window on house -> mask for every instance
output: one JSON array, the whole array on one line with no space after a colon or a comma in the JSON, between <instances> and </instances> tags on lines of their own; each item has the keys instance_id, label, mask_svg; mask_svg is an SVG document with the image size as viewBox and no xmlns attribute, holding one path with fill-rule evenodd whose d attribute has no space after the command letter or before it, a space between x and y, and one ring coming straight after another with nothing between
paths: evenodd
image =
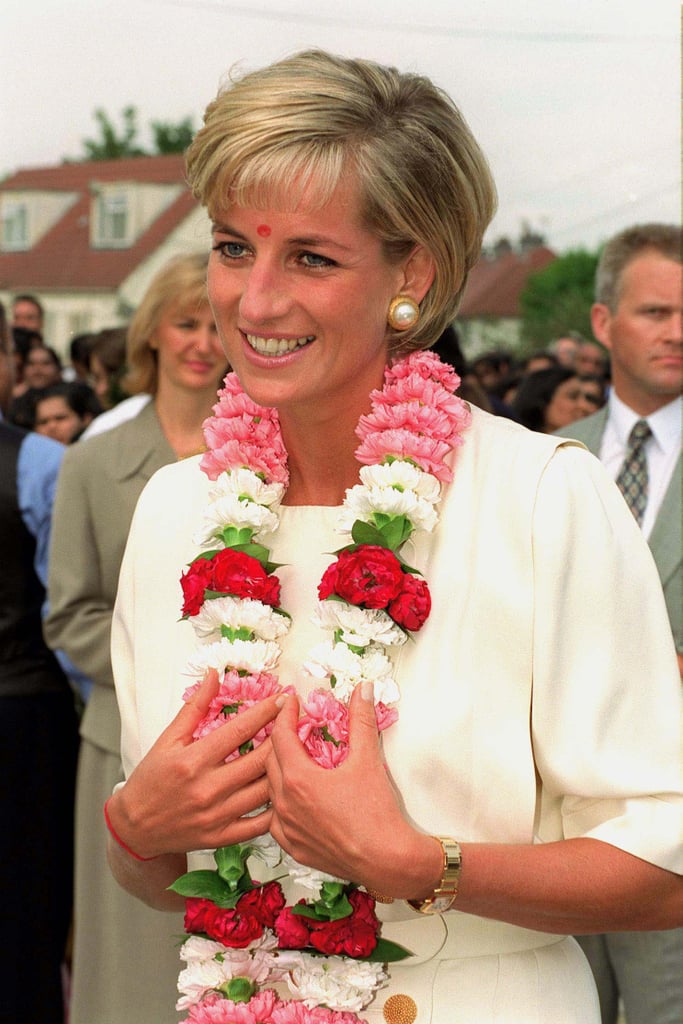
<instances>
[{"instance_id":1,"label":"window on house","mask_svg":"<svg viewBox=\"0 0 683 1024\"><path fill-rule=\"evenodd\" d=\"M0 240L1 248L5 251L21 251L29 248L29 231L27 206L25 202L20 202L5 200L2 204L0 224Z\"/></svg>"},{"instance_id":2,"label":"window on house","mask_svg":"<svg viewBox=\"0 0 683 1024\"><path fill-rule=\"evenodd\" d=\"M123 191L101 193L97 199L97 227L95 244L102 247L121 247L129 244L129 233L130 223L128 203L128 195Z\"/></svg>"}]
</instances>

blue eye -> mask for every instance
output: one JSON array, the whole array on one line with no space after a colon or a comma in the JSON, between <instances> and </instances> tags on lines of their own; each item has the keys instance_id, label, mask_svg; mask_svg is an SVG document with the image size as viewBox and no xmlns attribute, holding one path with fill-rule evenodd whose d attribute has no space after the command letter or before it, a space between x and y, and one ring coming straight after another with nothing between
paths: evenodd
<instances>
[{"instance_id":1,"label":"blue eye","mask_svg":"<svg viewBox=\"0 0 683 1024\"><path fill-rule=\"evenodd\" d=\"M336 265L335 261L317 253L307 251L302 253L299 258L305 264L303 265L313 268L322 268Z\"/></svg>"},{"instance_id":2,"label":"blue eye","mask_svg":"<svg viewBox=\"0 0 683 1024\"><path fill-rule=\"evenodd\" d=\"M221 255L229 259L239 259L244 256L246 247L241 242L231 241L224 241L218 243L213 246L213 250L217 252Z\"/></svg>"}]
</instances>

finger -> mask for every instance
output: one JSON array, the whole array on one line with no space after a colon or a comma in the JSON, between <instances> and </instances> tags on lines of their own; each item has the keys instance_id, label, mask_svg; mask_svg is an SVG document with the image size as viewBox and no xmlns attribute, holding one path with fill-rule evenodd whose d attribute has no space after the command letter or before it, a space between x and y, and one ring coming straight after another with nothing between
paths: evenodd
<instances>
[{"instance_id":1,"label":"finger","mask_svg":"<svg viewBox=\"0 0 683 1024\"><path fill-rule=\"evenodd\" d=\"M296 761L309 760L304 746L298 736L297 730L300 712L299 699L291 694L286 699L278 716L271 734L271 740L275 757L282 763L286 763L293 767Z\"/></svg>"},{"instance_id":2,"label":"finger","mask_svg":"<svg viewBox=\"0 0 683 1024\"><path fill-rule=\"evenodd\" d=\"M211 668L207 671L195 693L182 706L175 717L161 735L156 745L165 746L180 742L184 745L188 745L193 742L193 733L198 725L208 712L209 707L219 688L219 678L216 669Z\"/></svg>"},{"instance_id":3,"label":"finger","mask_svg":"<svg viewBox=\"0 0 683 1024\"><path fill-rule=\"evenodd\" d=\"M247 743L262 729L278 715L283 697L279 695L275 697L269 697L255 705L229 717L224 724L197 740L197 750L208 762L218 763Z\"/></svg>"},{"instance_id":4,"label":"finger","mask_svg":"<svg viewBox=\"0 0 683 1024\"><path fill-rule=\"evenodd\" d=\"M349 757L361 755L362 756L371 755L373 760L379 760L379 736L374 701L373 684L367 680L355 687L349 705L349 740L350 750Z\"/></svg>"},{"instance_id":5,"label":"finger","mask_svg":"<svg viewBox=\"0 0 683 1024\"><path fill-rule=\"evenodd\" d=\"M218 835L215 843L208 844L212 846L224 846L247 842L270 831L271 819L271 811L267 810L251 817L243 817L230 822L225 827Z\"/></svg>"},{"instance_id":6,"label":"finger","mask_svg":"<svg viewBox=\"0 0 683 1024\"><path fill-rule=\"evenodd\" d=\"M269 737L254 750L231 759L227 762L223 761L220 766L216 769L218 785L224 787L226 791L236 789L245 786L259 778L266 778L266 764L272 748Z\"/></svg>"}]
</instances>

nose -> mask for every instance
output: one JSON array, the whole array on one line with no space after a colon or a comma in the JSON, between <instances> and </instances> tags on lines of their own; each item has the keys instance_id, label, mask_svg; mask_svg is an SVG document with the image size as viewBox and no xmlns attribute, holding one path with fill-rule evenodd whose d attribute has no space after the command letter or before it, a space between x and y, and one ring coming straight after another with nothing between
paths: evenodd
<instances>
[{"instance_id":1,"label":"nose","mask_svg":"<svg viewBox=\"0 0 683 1024\"><path fill-rule=\"evenodd\" d=\"M281 318L289 311L291 300L286 283L286 275L284 270L271 261L264 258L260 262L257 258L245 275L244 284L239 304L240 317L246 325L261 327Z\"/></svg>"},{"instance_id":2,"label":"nose","mask_svg":"<svg viewBox=\"0 0 683 1024\"><path fill-rule=\"evenodd\" d=\"M202 323L197 325L193 333L193 346L197 351L205 354L210 352L213 348L218 346L217 334L214 323Z\"/></svg>"}]
</instances>

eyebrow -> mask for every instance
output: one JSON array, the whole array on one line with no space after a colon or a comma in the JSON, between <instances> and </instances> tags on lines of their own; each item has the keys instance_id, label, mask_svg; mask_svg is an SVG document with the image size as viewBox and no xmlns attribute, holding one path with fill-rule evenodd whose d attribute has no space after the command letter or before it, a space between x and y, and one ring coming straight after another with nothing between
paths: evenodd
<instances>
[{"instance_id":1,"label":"eyebrow","mask_svg":"<svg viewBox=\"0 0 683 1024\"><path fill-rule=\"evenodd\" d=\"M352 252L351 248L327 236L312 234L314 235L296 236L286 239L287 244L295 246L310 247L322 247L331 246L339 250L346 252ZM229 234L241 240L248 241L247 237L241 232L235 229L228 224L223 223L212 222L212 233Z\"/></svg>"}]
</instances>

